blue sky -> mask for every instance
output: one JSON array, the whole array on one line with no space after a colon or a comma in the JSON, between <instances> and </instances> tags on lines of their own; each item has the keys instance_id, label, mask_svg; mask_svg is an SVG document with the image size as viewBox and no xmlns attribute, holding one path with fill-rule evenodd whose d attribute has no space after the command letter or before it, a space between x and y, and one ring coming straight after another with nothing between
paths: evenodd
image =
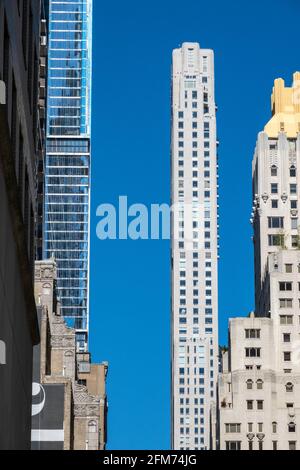
<instances>
[{"instance_id":1,"label":"blue sky","mask_svg":"<svg viewBox=\"0 0 300 470\"><path fill-rule=\"evenodd\" d=\"M298 28L300 7L297 0L207 1L184 2L176 0L159 0L101 2L94 0L93 137L91 248L91 299L90 344L94 361L109 360L108 394L109 398L109 449L168 449L170 445L170 326L170 302L169 241L99 241L96 237L96 207L103 202L117 203L119 195L127 195L129 204L137 202L147 204L169 202L170 162L170 73L172 49L187 41L198 41L202 47L215 49L216 100L218 105L218 123L220 171L220 233L219 302L220 344L227 343L227 317L245 315L253 308L253 259L250 222L251 202L251 162L257 134L270 117L270 96L273 80L280 75L290 83L293 72L300 69Z\"/></svg>"}]
</instances>

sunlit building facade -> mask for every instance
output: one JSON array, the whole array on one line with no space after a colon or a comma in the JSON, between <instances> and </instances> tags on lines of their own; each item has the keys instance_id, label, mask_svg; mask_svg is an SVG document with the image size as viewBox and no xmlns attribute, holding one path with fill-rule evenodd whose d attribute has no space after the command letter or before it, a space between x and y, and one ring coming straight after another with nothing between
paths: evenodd
<instances>
[{"instance_id":1,"label":"sunlit building facade","mask_svg":"<svg viewBox=\"0 0 300 470\"><path fill-rule=\"evenodd\" d=\"M212 50L203 49L196 43L184 43L182 47L173 51L172 86L172 141L171 145L172 167L172 204L174 208L174 214L172 226L172 448L180 450L204 450L210 448L210 412L215 399L215 386L218 368L218 249L217 158L216 109L214 93L214 56Z\"/></svg>"},{"instance_id":2,"label":"sunlit building facade","mask_svg":"<svg viewBox=\"0 0 300 470\"><path fill-rule=\"evenodd\" d=\"M91 89L92 33L92 0L67 0L61 1L49 0L48 10L49 22L48 90L47 145L45 180L44 256L47 260L53 255L57 261L57 288L62 307L62 313L68 325L77 330L77 343L80 349L84 349L87 343L89 314L89 229L90 207L90 170L91 148Z\"/></svg>"}]
</instances>

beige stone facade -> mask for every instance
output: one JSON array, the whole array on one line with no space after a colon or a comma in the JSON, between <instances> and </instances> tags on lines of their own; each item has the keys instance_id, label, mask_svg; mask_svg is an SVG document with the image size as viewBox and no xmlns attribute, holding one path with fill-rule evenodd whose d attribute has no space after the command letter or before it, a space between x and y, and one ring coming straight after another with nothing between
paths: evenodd
<instances>
[{"instance_id":1,"label":"beige stone facade","mask_svg":"<svg viewBox=\"0 0 300 470\"><path fill-rule=\"evenodd\" d=\"M218 379L217 444L222 450L300 450L300 250L299 240L300 136L299 104L295 101L299 88L299 73L295 73L292 87L286 87L282 78L275 81L272 97L272 118L259 135L253 161L253 211L251 216L254 232L255 284L256 311L247 318L237 318L229 320L229 350L222 354L222 373Z\"/></svg>"},{"instance_id":2,"label":"beige stone facade","mask_svg":"<svg viewBox=\"0 0 300 470\"><path fill-rule=\"evenodd\" d=\"M64 404L63 433L64 439L63 446L64 450L105 450L107 433L106 426L107 404L106 389L105 385L108 368L107 363L97 364L91 364L91 355L87 353L80 353L76 351L76 338L75 329L67 327L64 319L60 315L60 305L55 295L56 265L54 260L36 262L35 271L35 294L37 304L41 311L40 328L41 335L40 354L40 375L41 385L60 384L64 385Z\"/></svg>"}]
</instances>

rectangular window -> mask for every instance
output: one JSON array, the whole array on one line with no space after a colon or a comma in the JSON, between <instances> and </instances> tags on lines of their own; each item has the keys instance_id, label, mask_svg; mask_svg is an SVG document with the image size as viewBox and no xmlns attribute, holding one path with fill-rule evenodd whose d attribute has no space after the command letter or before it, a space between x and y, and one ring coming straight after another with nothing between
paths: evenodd
<instances>
[{"instance_id":1,"label":"rectangular window","mask_svg":"<svg viewBox=\"0 0 300 470\"><path fill-rule=\"evenodd\" d=\"M283 336L283 342L288 343L290 343L291 339L291 334L289 333L284 333Z\"/></svg>"},{"instance_id":2,"label":"rectangular window","mask_svg":"<svg viewBox=\"0 0 300 470\"><path fill-rule=\"evenodd\" d=\"M268 217L268 227L271 228L280 229L284 228L284 218L282 217Z\"/></svg>"},{"instance_id":3,"label":"rectangular window","mask_svg":"<svg viewBox=\"0 0 300 470\"><path fill-rule=\"evenodd\" d=\"M280 299L279 298L280 308L292 308L293 306L293 299L289 298L285 299Z\"/></svg>"},{"instance_id":4,"label":"rectangular window","mask_svg":"<svg viewBox=\"0 0 300 470\"><path fill-rule=\"evenodd\" d=\"M298 219L296 218L292 218L291 221L291 229L296 230L298 229Z\"/></svg>"},{"instance_id":5,"label":"rectangular window","mask_svg":"<svg viewBox=\"0 0 300 470\"><path fill-rule=\"evenodd\" d=\"M283 354L284 358L285 363L286 362L290 362L291 360L291 352L284 352Z\"/></svg>"},{"instance_id":6,"label":"rectangular window","mask_svg":"<svg viewBox=\"0 0 300 470\"><path fill-rule=\"evenodd\" d=\"M280 324L283 325L292 325L293 323L293 316L291 315L280 315Z\"/></svg>"},{"instance_id":7,"label":"rectangular window","mask_svg":"<svg viewBox=\"0 0 300 470\"><path fill-rule=\"evenodd\" d=\"M232 451L233 450L239 450L237 451L241 450L241 442L239 441L226 441L226 450Z\"/></svg>"},{"instance_id":8,"label":"rectangular window","mask_svg":"<svg viewBox=\"0 0 300 470\"><path fill-rule=\"evenodd\" d=\"M259 339L260 337L260 329L246 329L245 331L245 335L246 339L255 338L255 339Z\"/></svg>"},{"instance_id":9,"label":"rectangular window","mask_svg":"<svg viewBox=\"0 0 300 470\"><path fill-rule=\"evenodd\" d=\"M274 234L272 235L268 235L268 245L271 246L279 246L284 247L284 234Z\"/></svg>"},{"instance_id":10,"label":"rectangular window","mask_svg":"<svg viewBox=\"0 0 300 470\"><path fill-rule=\"evenodd\" d=\"M279 282L279 290L282 291L292 291L292 283L290 282Z\"/></svg>"},{"instance_id":11,"label":"rectangular window","mask_svg":"<svg viewBox=\"0 0 300 470\"><path fill-rule=\"evenodd\" d=\"M271 186L271 194L277 194L278 192L278 184L276 183L272 183Z\"/></svg>"},{"instance_id":12,"label":"rectangular window","mask_svg":"<svg viewBox=\"0 0 300 470\"><path fill-rule=\"evenodd\" d=\"M229 424L225 424L226 433L240 433L241 431L241 424L239 423L227 423Z\"/></svg>"},{"instance_id":13,"label":"rectangular window","mask_svg":"<svg viewBox=\"0 0 300 470\"><path fill-rule=\"evenodd\" d=\"M296 450L296 441L289 441L289 450L294 451Z\"/></svg>"},{"instance_id":14,"label":"rectangular window","mask_svg":"<svg viewBox=\"0 0 300 470\"><path fill-rule=\"evenodd\" d=\"M246 357L260 357L261 355L261 348L247 348L245 349Z\"/></svg>"}]
</instances>

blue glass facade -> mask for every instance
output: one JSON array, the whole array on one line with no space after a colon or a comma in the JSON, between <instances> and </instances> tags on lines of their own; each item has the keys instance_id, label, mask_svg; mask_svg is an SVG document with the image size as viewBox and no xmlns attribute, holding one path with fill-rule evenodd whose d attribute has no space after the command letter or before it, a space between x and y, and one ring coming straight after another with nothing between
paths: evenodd
<instances>
[{"instance_id":1,"label":"blue glass facade","mask_svg":"<svg viewBox=\"0 0 300 470\"><path fill-rule=\"evenodd\" d=\"M87 342L89 311L89 230L90 208L90 167L91 151L90 140L91 108L92 0L49 0L48 81L47 112L47 140L45 176L44 258L54 256L57 262L58 274L57 286L63 314L68 325L76 328L79 343L82 348Z\"/></svg>"}]
</instances>

